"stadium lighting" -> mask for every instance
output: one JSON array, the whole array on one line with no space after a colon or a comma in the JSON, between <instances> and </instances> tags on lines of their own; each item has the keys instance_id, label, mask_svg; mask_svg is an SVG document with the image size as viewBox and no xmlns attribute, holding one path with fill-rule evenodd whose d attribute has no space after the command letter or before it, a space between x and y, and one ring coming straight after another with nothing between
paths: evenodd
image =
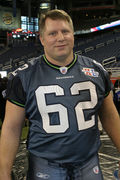
<instances>
[{"instance_id":1,"label":"stadium lighting","mask_svg":"<svg viewBox=\"0 0 120 180\"><path fill-rule=\"evenodd\" d=\"M50 7L50 3L41 3L40 5L40 9L48 9Z\"/></svg>"}]
</instances>

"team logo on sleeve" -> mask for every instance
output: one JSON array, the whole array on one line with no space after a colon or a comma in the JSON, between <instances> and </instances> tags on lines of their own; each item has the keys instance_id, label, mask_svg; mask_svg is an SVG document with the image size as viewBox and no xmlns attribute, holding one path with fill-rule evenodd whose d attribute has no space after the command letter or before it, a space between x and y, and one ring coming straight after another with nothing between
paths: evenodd
<instances>
[{"instance_id":1,"label":"team logo on sleeve","mask_svg":"<svg viewBox=\"0 0 120 180\"><path fill-rule=\"evenodd\" d=\"M89 76L98 77L99 73L94 70L95 69L89 68L84 68L83 67L82 72L84 72L84 74Z\"/></svg>"}]
</instances>

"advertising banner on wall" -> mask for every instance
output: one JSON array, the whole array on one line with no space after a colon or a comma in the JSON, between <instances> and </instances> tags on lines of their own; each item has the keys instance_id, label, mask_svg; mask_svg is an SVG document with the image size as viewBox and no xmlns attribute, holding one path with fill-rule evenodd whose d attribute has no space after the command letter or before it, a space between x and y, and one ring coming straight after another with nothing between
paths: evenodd
<instances>
[{"instance_id":1,"label":"advertising banner on wall","mask_svg":"<svg viewBox=\"0 0 120 180\"><path fill-rule=\"evenodd\" d=\"M20 16L20 11L18 8L16 11L16 17L13 16L13 8L5 7L1 7L0 5L0 29L3 30L9 30L16 29L21 27L21 23L20 19L21 15Z\"/></svg>"}]
</instances>

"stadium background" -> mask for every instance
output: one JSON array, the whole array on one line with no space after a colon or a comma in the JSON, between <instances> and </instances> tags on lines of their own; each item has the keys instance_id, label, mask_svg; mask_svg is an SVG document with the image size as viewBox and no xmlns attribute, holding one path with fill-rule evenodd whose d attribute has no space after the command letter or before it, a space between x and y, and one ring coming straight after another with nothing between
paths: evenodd
<instances>
[{"instance_id":1,"label":"stadium background","mask_svg":"<svg viewBox=\"0 0 120 180\"><path fill-rule=\"evenodd\" d=\"M7 71L1 73L5 76L3 73L8 73L30 60L34 57L38 56L43 53L43 49L40 43L39 38L39 19L40 15L49 9L55 9L53 8L64 9L69 13L73 20L75 31L75 45L74 52L84 55L88 56L103 64L107 70L112 71L113 81L119 76L120 72L120 9L120 0L4 0L0 0L0 71Z\"/></svg>"},{"instance_id":2,"label":"stadium background","mask_svg":"<svg viewBox=\"0 0 120 180\"><path fill-rule=\"evenodd\" d=\"M58 8L67 11L73 20L75 32L75 44L74 51L78 54L84 55L92 58L101 63L106 69L108 71L112 72L111 80L115 83L116 79L120 79L120 0L0 0L0 74L4 77L9 75L9 73L19 67L25 63L34 59L34 57L40 56L43 52L43 48L39 40L39 18L41 14L50 9ZM106 180L113 180L113 172L117 167L117 162L119 156L110 140L106 134L103 134L101 137L103 148L101 148L100 153L101 163L105 179ZM21 180L25 179L25 175L27 167L26 148L25 144L28 128L28 124L23 127L22 137L19 151L17 155L15 163L13 169L16 179ZM109 171L107 170L110 165Z\"/></svg>"}]
</instances>

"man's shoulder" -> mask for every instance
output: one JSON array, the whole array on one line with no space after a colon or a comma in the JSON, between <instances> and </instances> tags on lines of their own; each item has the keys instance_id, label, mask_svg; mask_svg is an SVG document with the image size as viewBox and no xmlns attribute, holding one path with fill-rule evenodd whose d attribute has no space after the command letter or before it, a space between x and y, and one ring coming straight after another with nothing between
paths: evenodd
<instances>
[{"instance_id":1,"label":"man's shoulder","mask_svg":"<svg viewBox=\"0 0 120 180\"><path fill-rule=\"evenodd\" d=\"M102 70L106 71L102 65L102 64L98 62L98 61L86 56L80 55L78 55L78 63L79 63L83 66L87 67L91 68L89 67L94 68L98 68Z\"/></svg>"},{"instance_id":2,"label":"man's shoulder","mask_svg":"<svg viewBox=\"0 0 120 180\"><path fill-rule=\"evenodd\" d=\"M35 67L39 65L37 64L39 64L41 60L41 56L33 58L29 60L27 60L29 61L18 68L14 70L14 71L10 73L10 77L18 76L22 76L27 73L29 73L33 71L34 71Z\"/></svg>"}]
</instances>

